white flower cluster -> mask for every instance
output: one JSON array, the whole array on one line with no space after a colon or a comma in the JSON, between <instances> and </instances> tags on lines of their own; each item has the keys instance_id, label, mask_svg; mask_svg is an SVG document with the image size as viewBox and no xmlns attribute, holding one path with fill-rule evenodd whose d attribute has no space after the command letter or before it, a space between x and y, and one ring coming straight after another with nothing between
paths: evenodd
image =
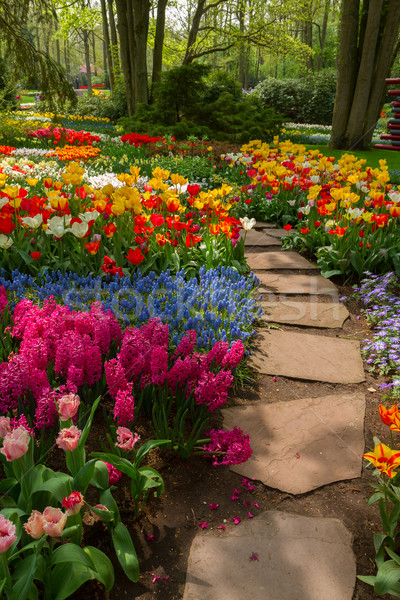
<instances>
[{"instance_id":1,"label":"white flower cluster","mask_svg":"<svg viewBox=\"0 0 400 600\"><path fill-rule=\"evenodd\" d=\"M331 125L310 124L302 123L293 123L289 122L283 124L283 127L291 129L316 129L324 131L331 131L332 127Z\"/></svg>"}]
</instances>

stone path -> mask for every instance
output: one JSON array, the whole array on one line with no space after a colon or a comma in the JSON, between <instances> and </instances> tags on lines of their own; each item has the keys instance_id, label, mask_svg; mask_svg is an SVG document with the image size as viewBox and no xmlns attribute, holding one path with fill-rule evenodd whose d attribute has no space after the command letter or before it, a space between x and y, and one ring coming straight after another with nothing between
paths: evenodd
<instances>
[{"instance_id":1,"label":"stone path","mask_svg":"<svg viewBox=\"0 0 400 600\"><path fill-rule=\"evenodd\" d=\"M278 252L278 248L287 232L269 224L257 223L255 229L246 233L245 244L248 263L259 279L265 325L276 324L274 329L260 328L251 358L255 370L261 376L277 376L305 382L317 381L328 390L317 397L299 397L277 402L263 400L223 409L224 427L231 430L236 424L249 434L253 453L248 462L230 467L232 471L251 480L261 481L265 486L295 495L307 493L327 484L360 477L364 444L365 395L354 386L365 380L359 341L344 338L342 327L349 315L345 307L340 303L336 286L316 273L316 266L294 252ZM339 519L307 516L268 510L249 520L221 531L199 532L193 542L189 558L184 600L315 600L352 600L356 578L355 557L352 547L352 536ZM338 392L332 393L334 386L338 386Z\"/></svg>"}]
</instances>

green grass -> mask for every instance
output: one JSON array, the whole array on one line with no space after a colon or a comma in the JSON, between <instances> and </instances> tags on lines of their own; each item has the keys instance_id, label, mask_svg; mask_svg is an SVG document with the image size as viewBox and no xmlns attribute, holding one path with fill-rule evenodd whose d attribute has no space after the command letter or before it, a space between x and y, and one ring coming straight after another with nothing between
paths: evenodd
<instances>
[{"instance_id":1,"label":"green grass","mask_svg":"<svg viewBox=\"0 0 400 600\"><path fill-rule=\"evenodd\" d=\"M367 165L373 168L379 167L379 160L384 159L386 160L388 167L390 171L400 170L400 151L388 151L373 149L369 151L348 151L331 149L326 145L312 145L306 144L305 147L309 150L318 150L326 156L333 156L338 159L345 153L356 155L355 156L360 159L364 159L367 161Z\"/></svg>"}]
</instances>

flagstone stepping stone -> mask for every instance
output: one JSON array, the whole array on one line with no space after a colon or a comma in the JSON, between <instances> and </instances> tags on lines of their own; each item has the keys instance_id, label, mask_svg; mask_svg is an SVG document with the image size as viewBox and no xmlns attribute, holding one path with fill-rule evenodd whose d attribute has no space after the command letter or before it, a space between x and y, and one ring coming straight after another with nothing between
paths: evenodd
<instances>
[{"instance_id":1,"label":"flagstone stepping stone","mask_svg":"<svg viewBox=\"0 0 400 600\"><path fill-rule=\"evenodd\" d=\"M280 511L266 511L254 518L244 521L224 532L201 532L193 540L189 556L183 600L300 600L352 600L356 575L356 561L352 546L352 535L340 520L332 518L309 517Z\"/></svg>"},{"instance_id":2,"label":"flagstone stepping stone","mask_svg":"<svg viewBox=\"0 0 400 600\"><path fill-rule=\"evenodd\" d=\"M339 297L337 288L331 281L319 275L291 274L257 273L257 277L260 282L260 292L265 293L262 289L266 289L269 293L294 295L294 294L313 295L326 295L331 296L336 299Z\"/></svg>"},{"instance_id":3,"label":"flagstone stepping stone","mask_svg":"<svg viewBox=\"0 0 400 600\"><path fill-rule=\"evenodd\" d=\"M245 236L245 231L241 229L240 235L241 239L245 237L245 247L254 246L259 246L263 247L274 246L280 246L281 244L280 239L268 235L262 231L257 231L252 229L247 232L246 238Z\"/></svg>"},{"instance_id":4,"label":"flagstone stepping stone","mask_svg":"<svg viewBox=\"0 0 400 600\"><path fill-rule=\"evenodd\" d=\"M270 235L280 238L288 236L290 232L284 229L276 228L278 229L274 229L268 232L269 234Z\"/></svg>"},{"instance_id":5,"label":"flagstone stepping stone","mask_svg":"<svg viewBox=\"0 0 400 600\"><path fill-rule=\"evenodd\" d=\"M262 252L264 253L249 254L246 258L250 268L254 270L292 269L300 269L315 270L317 267L299 254L295 252Z\"/></svg>"},{"instance_id":6,"label":"flagstone stepping stone","mask_svg":"<svg viewBox=\"0 0 400 600\"><path fill-rule=\"evenodd\" d=\"M249 435L253 453L248 462L230 466L231 470L251 479L261 480L265 485L293 494L303 494L329 483L360 477L362 466L362 456L365 444L364 437L365 395L361 393L333 395L317 398L305 398L286 402L262 403L246 407L239 406L223 409L224 427L231 430L237 423Z\"/></svg>"},{"instance_id":7,"label":"flagstone stepping stone","mask_svg":"<svg viewBox=\"0 0 400 600\"><path fill-rule=\"evenodd\" d=\"M276 229L276 224L267 222L263 222L257 221L255 227L257 229Z\"/></svg>"},{"instance_id":8,"label":"flagstone stepping stone","mask_svg":"<svg viewBox=\"0 0 400 600\"><path fill-rule=\"evenodd\" d=\"M354 340L341 339L303 333L294 333L289 331L270 330L260 331L256 339L257 350L252 353L251 360L257 372L264 374L277 375L305 380L347 384L364 382L365 378L359 342Z\"/></svg>"},{"instance_id":9,"label":"flagstone stepping stone","mask_svg":"<svg viewBox=\"0 0 400 600\"><path fill-rule=\"evenodd\" d=\"M285 300L274 302L261 302L261 306L265 314L261 317L263 321L300 326L323 328L341 328L344 322L349 316L349 312L343 304L338 302L332 302L324 303L308 301L309 302L303 302L286 299Z\"/></svg>"}]
</instances>

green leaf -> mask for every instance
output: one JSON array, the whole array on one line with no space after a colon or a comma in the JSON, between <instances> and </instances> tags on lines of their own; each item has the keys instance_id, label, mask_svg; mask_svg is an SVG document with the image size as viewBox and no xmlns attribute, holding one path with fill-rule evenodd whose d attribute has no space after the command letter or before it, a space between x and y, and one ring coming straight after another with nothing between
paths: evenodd
<instances>
[{"instance_id":1,"label":"green leaf","mask_svg":"<svg viewBox=\"0 0 400 600\"><path fill-rule=\"evenodd\" d=\"M144 443L139 449L136 454L135 460L135 464L138 466L141 460L148 452L154 448L170 443L170 440L166 439L161 439L157 440L150 440Z\"/></svg>"},{"instance_id":2,"label":"green leaf","mask_svg":"<svg viewBox=\"0 0 400 600\"><path fill-rule=\"evenodd\" d=\"M111 562L107 556L103 552L96 548L91 546L86 546L83 550L90 558L94 565L96 574L96 578L103 584L107 592L111 590L114 584L114 570Z\"/></svg>"},{"instance_id":3,"label":"green leaf","mask_svg":"<svg viewBox=\"0 0 400 600\"><path fill-rule=\"evenodd\" d=\"M84 494L86 491L88 486L94 475L95 469L96 460L93 459L87 462L80 470L73 479L72 486L73 490L79 491Z\"/></svg>"},{"instance_id":4,"label":"green leaf","mask_svg":"<svg viewBox=\"0 0 400 600\"><path fill-rule=\"evenodd\" d=\"M107 490L103 490L100 494L100 502L105 505L108 509L114 513L116 523L120 522L120 515L118 507L113 497L110 489L105 489Z\"/></svg>"},{"instance_id":5,"label":"green leaf","mask_svg":"<svg viewBox=\"0 0 400 600\"><path fill-rule=\"evenodd\" d=\"M148 489L154 487L158 487L157 493L157 497L163 493L164 489L164 483L163 479L159 473L154 469L150 467L141 467L138 471L141 476L146 478L147 480L145 484L142 488L143 490Z\"/></svg>"},{"instance_id":6,"label":"green leaf","mask_svg":"<svg viewBox=\"0 0 400 600\"><path fill-rule=\"evenodd\" d=\"M379 568L376 577L374 588L375 592L380 595L383 595L387 593L391 593L394 586L399 582L400 576L400 566L393 560L389 560L382 564Z\"/></svg>"},{"instance_id":7,"label":"green leaf","mask_svg":"<svg viewBox=\"0 0 400 600\"><path fill-rule=\"evenodd\" d=\"M94 475L92 479L91 484L101 489L107 489L109 486L109 476L107 467L103 461L96 460L95 465Z\"/></svg>"},{"instance_id":8,"label":"green leaf","mask_svg":"<svg viewBox=\"0 0 400 600\"><path fill-rule=\"evenodd\" d=\"M94 416L96 410L101 399L100 395L94 402L88 419L80 437L79 441L78 446L80 449L84 449L86 442L88 436L90 431Z\"/></svg>"},{"instance_id":9,"label":"green leaf","mask_svg":"<svg viewBox=\"0 0 400 600\"><path fill-rule=\"evenodd\" d=\"M375 585L376 577L377 576L364 576L358 575L357 578L358 579L369 585L373 586Z\"/></svg>"},{"instance_id":10,"label":"green leaf","mask_svg":"<svg viewBox=\"0 0 400 600\"><path fill-rule=\"evenodd\" d=\"M61 478L54 477L53 479L50 479L42 483L39 488L35 489L35 493L44 491L52 493L55 499L59 502L61 502L63 498L67 496L71 493L72 489L70 483L65 481L65 479ZM70 477L70 482L72 479Z\"/></svg>"},{"instance_id":11,"label":"green leaf","mask_svg":"<svg viewBox=\"0 0 400 600\"><path fill-rule=\"evenodd\" d=\"M123 473L132 478L137 478L137 469L129 460L112 454L95 452L90 454L92 456L100 460L103 460L107 462L112 465Z\"/></svg>"},{"instance_id":12,"label":"green leaf","mask_svg":"<svg viewBox=\"0 0 400 600\"><path fill-rule=\"evenodd\" d=\"M37 564L37 553L28 555L24 560L19 561L13 573L13 580L14 582L13 587L12 600L25 600L28 598L32 586Z\"/></svg>"},{"instance_id":13,"label":"green leaf","mask_svg":"<svg viewBox=\"0 0 400 600\"><path fill-rule=\"evenodd\" d=\"M62 563L57 565L52 569L45 595L45 600L64 600L73 594L84 583L89 580L95 578L94 572L82 563L78 562L72 563ZM86 559L89 560L86 554L83 553Z\"/></svg>"},{"instance_id":14,"label":"green leaf","mask_svg":"<svg viewBox=\"0 0 400 600\"><path fill-rule=\"evenodd\" d=\"M5 578L1 580L0 581L0 593L2 592L6 583L7 579Z\"/></svg>"},{"instance_id":15,"label":"green leaf","mask_svg":"<svg viewBox=\"0 0 400 600\"><path fill-rule=\"evenodd\" d=\"M16 479L12 478L6 478L8 479L3 479L0 483L0 494L3 494L9 491L13 486L18 485L18 481Z\"/></svg>"},{"instance_id":16,"label":"green leaf","mask_svg":"<svg viewBox=\"0 0 400 600\"><path fill-rule=\"evenodd\" d=\"M335 275L339 275L342 274L342 271L337 269L329 270L323 270L325 269L321 270L321 275L326 278L330 278Z\"/></svg>"},{"instance_id":17,"label":"green leaf","mask_svg":"<svg viewBox=\"0 0 400 600\"><path fill-rule=\"evenodd\" d=\"M376 554L375 559L376 564L379 568L385 559L385 548L384 543L390 539L384 534L373 534L373 540Z\"/></svg>"},{"instance_id":18,"label":"green leaf","mask_svg":"<svg viewBox=\"0 0 400 600\"><path fill-rule=\"evenodd\" d=\"M94 513L99 516L102 521L106 522L110 522L114 520L114 512L110 510L104 510L91 506L87 503L86 502L86 506Z\"/></svg>"},{"instance_id":19,"label":"green leaf","mask_svg":"<svg viewBox=\"0 0 400 600\"><path fill-rule=\"evenodd\" d=\"M113 545L118 559L125 573L130 580L134 582L138 581L140 574L139 565L135 549L130 535L127 529L123 523L119 522L117 526L113 529L112 536Z\"/></svg>"},{"instance_id":20,"label":"green leaf","mask_svg":"<svg viewBox=\"0 0 400 600\"><path fill-rule=\"evenodd\" d=\"M52 555L51 564L56 565L62 563L80 563L91 569L94 569L94 565L90 558L86 555L80 546L71 543L67 543L56 548Z\"/></svg>"}]
</instances>

